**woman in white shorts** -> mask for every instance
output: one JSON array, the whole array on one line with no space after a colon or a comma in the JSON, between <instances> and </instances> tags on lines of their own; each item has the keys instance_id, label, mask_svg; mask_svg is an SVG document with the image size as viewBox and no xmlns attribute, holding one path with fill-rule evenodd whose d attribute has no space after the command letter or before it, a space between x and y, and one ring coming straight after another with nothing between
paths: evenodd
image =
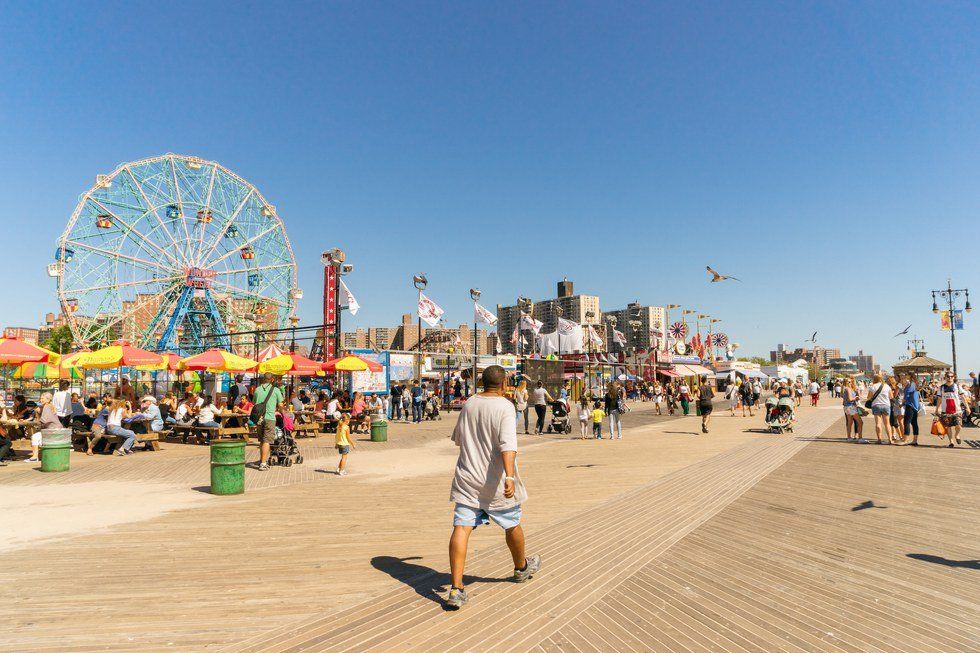
<instances>
[{"instance_id":1,"label":"woman in white shorts","mask_svg":"<svg viewBox=\"0 0 980 653\"><path fill-rule=\"evenodd\" d=\"M662 414L661 410L661 406L664 398L663 391L663 386L658 382L653 385L653 400L655 404L656 410L658 415Z\"/></svg>"}]
</instances>

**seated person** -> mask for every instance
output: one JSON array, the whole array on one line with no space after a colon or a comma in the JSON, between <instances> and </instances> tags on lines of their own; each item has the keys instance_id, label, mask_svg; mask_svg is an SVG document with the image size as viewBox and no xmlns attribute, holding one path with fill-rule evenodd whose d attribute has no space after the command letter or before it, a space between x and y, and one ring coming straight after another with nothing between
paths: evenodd
<instances>
[{"instance_id":1,"label":"seated person","mask_svg":"<svg viewBox=\"0 0 980 653\"><path fill-rule=\"evenodd\" d=\"M71 411L71 419L70 426L78 428L82 430L89 430L93 419L88 413L85 406L81 402L78 393L71 393L70 399Z\"/></svg>"},{"instance_id":2,"label":"seated person","mask_svg":"<svg viewBox=\"0 0 980 653\"><path fill-rule=\"evenodd\" d=\"M164 426L163 418L155 397L151 395L146 395L141 401L141 414L148 425L150 431L156 433L162 432Z\"/></svg>"},{"instance_id":3,"label":"seated person","mask_svg":"<svg viewBox=\"0 0 980 653\"><path fill-rule=\"evenodd\" d=\"M205 427L219 427L220 423L216 419L221 410L214 404L212 396L208 395L203 398L203 404L197 412L198 426Z\"/></svg>"},{"instance_id":4,"label":"seated person","mask_svg":"<svg viewBox=\"0 0 980 653\"><path fill-rule=\"evenodd\" d=\"M302 400L302 396L304 393L304 391L300 391L300 393L292 397L291 403L291 407L294 412L301 412L305 410L305 405Z\"/></svg>"},{"instance_id":5,"label":"seated person","mask_svg":"<svg viewBox=\"0 0 980 653\"><path fill-rule=\"evenodd\" d=\"M91 456L94 454L93 447L105 437L109 412L108 407L102 409L96 414L91 427L91 434L88 438L86 455Z\"/></svg>"},{"instance_id":6,"label":"seated person","mask_svg":"<svg viewBox=\"0 0 980 653\"><path fill-rule=\"evenodd\" d=\"M192 397L188 397L180 403L172 419L174 424L177 425L187 426L192 424L195 418L195 410L194 405L195 399Z\"/></svg>"},{"instance_id":7,"label":"seated person","mask_svg":"<svg viewBox=\"0 0 980 653\"><path fill-rule=\"evenodd\" d=\"M367 405L360 392L355 393L350 412L351 418L352 432L356 433L359 427L363 428L365 423L370 424L370 418L366 411Z\"/></svg>"},{"instance_id":8,"label":"seated person","mask_svg":"<svg viewBox=\"0 0 980 653\"><path fill-rule=\"evenodd\" d=\"M232 410L235 413L249 415L254 407L254 404L247 393L243 393L238 396L237 401Z\"/></svg>"}]
</instances>

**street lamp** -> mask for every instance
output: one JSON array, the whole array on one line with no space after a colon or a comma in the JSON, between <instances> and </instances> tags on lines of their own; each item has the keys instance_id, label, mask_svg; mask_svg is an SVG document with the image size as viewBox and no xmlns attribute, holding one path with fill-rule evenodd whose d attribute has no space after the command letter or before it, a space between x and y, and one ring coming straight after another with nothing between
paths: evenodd
<instances>
[{"instance_id":1,"label":"street lamp","mask_svg":"<svg viewBox=\"0 0 980 653\"><path fill-rule=\"evenodd\" d=\"M558 355L560 361L561 359L561 320L564 313L564 309L560 305L556 305L554 310L556 315L556 329L558 344ZM564 369L562 365L562 370L564 373Z\"/></svg>"},{"instance_id":2,"label":"street lamp","mask_svg":"<svg viewBox=\"0 0 980 653\"><path fill-rule=\"evenodd\" d=\"M296 327L300 320L298 316L293 315L288 318L292 331L291 336L291 345L290 349L291 353L296 353Z\"/></svg>"},{"instance_id":3,"label":"street lamp","mask_svg":"<svg viewBox=\"0 0 980 653\"><path fill-rule=\"evenodd\" d=\"M474 303L474 319L473 342L473 372L471 381L472 385L472 394L476 394L478 367L478 338L477 303L482 293L478 288L471 288L469 292L471 298Z\"/></svg>"},{"instance_id":4,"label":"street lamp","mask_svg":"<svg viewBox=\"0 0 980 653\"><path fill-rule=\"evenodd\" d=\"M591 358L593 349L592 332L592 322L595 317L595 312L590 310L585 312L586 324L589 331L587 336L588 340L588 350L586 362L587 367L584 367L587 380L587 386L590 396L592 393Z\"/></svg>"},{"instance_id":5,"label":"street lamp","mask_svg":"<svg viewBox=\"0 0 980 653\"><path fill-rule=\"evenodd\" d=\"M951 343L952 359L954 378L954 384L958 379L957 359L956 355L954 314L955 308L955 299L961 295L965 297L965 307L966 312L971 312L972 308L969 298L969 289L953 289L951 285L951 280L947 279L947 289L935 290L931 291L933 302L932 311L939 314L939 308L937 302L937 297L943 299L948 309Z\"/></svg>"},{"instance_id":6,"label":"street lamp","mask_svg":"<svg viewBox=\"0 0 980 653\"><path fill-rule=\"evenodd\" d=\"M419 313L417 324L417 347L418 353L416 369L416 377L421 381L422 358L422 337L421 316ZM413 284L418 292L418 302L417 307L421 305L421 301L422 291L428 286L428 281L425 273L413 275Z\"/></svg>"}]
</instances>

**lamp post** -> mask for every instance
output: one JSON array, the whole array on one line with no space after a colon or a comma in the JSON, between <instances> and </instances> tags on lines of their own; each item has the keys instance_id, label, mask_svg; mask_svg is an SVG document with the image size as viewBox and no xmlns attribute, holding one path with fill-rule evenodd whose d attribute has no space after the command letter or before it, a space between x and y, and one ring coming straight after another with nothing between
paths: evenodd
<instances>
[{"instance_id":1,"label":"lamp post","mask_svg":"<svg viewBox=\"0 0 980 653\"><path fill-rule=\"evenodd\" d=\"M296 354L296 328L299 321L299 317L292 314L288 319L291 326L291 340L290 353Z\"/></svg>"},{"instance_id":2,"label":"lamp post","mask_svg":"<svg viewBox=\"0 0 980 653\"><path fill-rule=\"evenodd\" d=\"M416 368L416 376L421 382L422 358L422 337L421 316L419 313L417 324L417 341L416 345L418 353ZM428 283L427 278L424 273L413 276L413 285L418 290L418 295L417 314L418 312L418 307L421 303L422 291L426 288Z\"/></svg>"},{"instance_id":3,"label":"lamp post","mask_svg":"<svg viewBox=\"0 0 980 653\"><path fill-rule=\"evenodd\" d=\"M556 330L558 342L558 352L557 352L559 360L561 360L561 320L564 313L564 309L560 305L556 305L554 310L556 315Z\"/></svg>"},{"instance_id":4,"label":"lamp post","mask_svg":"<svg viewBox=\"0 0 980 653\"><path fill-rule=\"evenodd\" d=\"M451 345L446 348L446 382L444 388L443 396L442 400L444 405L449 406L450 386L452 382L453 356L455 352L455 347Z\"/></svg>"},{"instance_id":5,"label":"lamp post","mask_svg":"<svg viewBox=\"0 0 980 653\"><path fill-rule=\"evenodd\" d=\"M634 366L637 371L642 371L639 369L638 354L638 339L637 335L642 324L642 308L638 301L634 301L627 306L627 311L628 323L630 327L630 334L627 340L633 355L634 361ZM642 379L642 373L637 375Z\"/></svg>"},{"instance_id":6,"label":"lamp post","mask_svg":"<svg viewBox=\"0 0 980 653\"><path fill-rule=\"evenodd\" d=\"M587 338L588 338L588 350L586 362L587 367L584 367L587 379L587 388L591 398L592 383L591 368L591 357L593 349L592 332L592 321L595 317L595 312L590 310L585 312L586 324L589 331Z\"/></svg>"},{"instance_id":7,"label":"lamp post","mask_svg":"<svg viewBox=\"0 0 980 653\"><path fill-rule=\"evenodd\" d=\"M606 349L611 353L615 349L616 341L616 327L618 320L615 315L609 315L605 317L606 323L612 328L612 346ZM615 373L615 364L612 369L612 373L615 381L616 374ZM605 333L605 327L604 329L604 335Z\"/></svg>"},{"instance_id":8,"label":"lamp post","mask_svg":"<svg viewBox=\"0 0 980 653\"><path fill-rule=\"evenodd\" d=\"M956 353L955 334L955 326L953 317L955 309L955 299L962 295L965 297L965 308L966 312L972 312L972 307L969 300L969 289L953 289L951 285L951 280L947 279L947 289L935 290L931 291L933 300L933 304L932 309L933 313L939 313L939 307L937 303L937 297L944 301L949 312L952 359L954 378L955 383L958 379L958 373Z\"/></svg>"},{"instance_id":9,"label":"lamp post","mask_svg":"<svg viewBox=\"0 0 980 653\"><path fill-rule=\"evenodd\" d=\"M474 304L474 321L473 344L473 372L471 381L472 387L471 394L475 394L477 386L478 362L478 332L477 309L477 303L482 293L479 289L471 288L469 292Z\"/></svg>"},{"instance_id":10,"label":"lamp post","mask_svg":"<svg viewBox=\"0 0 980 653\"><path fill-rule=\"evenodd\" d=\"M523 331L521 323L526 312L533 319L532 313L533 311L533 303L528 297L518 296L518 306L519 312L517 328L518 336L518 357L520 365L520 371L523 376L524 373L524 340Z\"/></svg>"}]
</instances>

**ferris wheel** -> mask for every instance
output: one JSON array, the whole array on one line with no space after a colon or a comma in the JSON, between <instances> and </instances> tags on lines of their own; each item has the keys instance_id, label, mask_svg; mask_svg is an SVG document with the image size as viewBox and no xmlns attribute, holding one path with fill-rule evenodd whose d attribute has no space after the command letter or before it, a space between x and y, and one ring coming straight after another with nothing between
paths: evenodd
<instances>
[{"instance_id":1,"label":"ferris wheel","mask_svg":"<svg viewBox=\"0 0 980 653\"><path fill-rule=\"evenodd\" d=\"M282 222L275 209L254 186L215 162L187 156L169 154L120 165L110 174L97 176L95 185L82 195L55 250L55 260L47 269L56 279L60 304L76 341L86 346L96 346L123 338L148 349L194 352L211 347L231 348L228 332L284 327L302 294L298 287L295 259Z\"/></svg>"}]
</instances>

